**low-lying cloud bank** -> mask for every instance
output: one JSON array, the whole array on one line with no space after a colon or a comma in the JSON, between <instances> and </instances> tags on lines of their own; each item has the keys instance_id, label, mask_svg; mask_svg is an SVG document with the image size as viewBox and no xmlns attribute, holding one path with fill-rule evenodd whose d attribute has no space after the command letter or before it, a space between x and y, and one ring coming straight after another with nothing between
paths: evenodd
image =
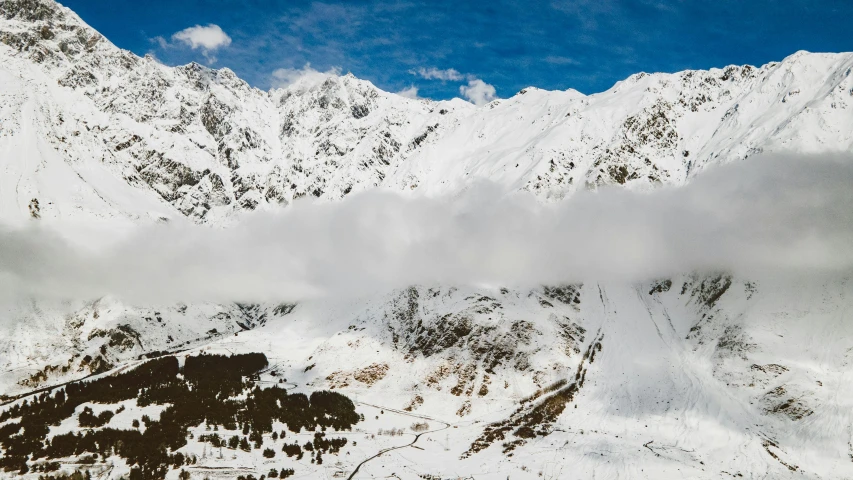
<instances>
[{"instance_id":1,"label":"low-lying cloud bank","mask_svg":"<svg viewBox=\"0 0 853 480\"><path fill-rule=\"evenodd\" d=\"M95 252L69 244L48 228L35 226L24 229L0 228L0 289L9 294L89 299L111 293L135 301L286 301L321 295L355 295L415 284L477 284L527 286L597 280L640 281L693 271L726 271L749 277L853 272L853 158L843 157L764 156L710 169L685 186L642 193L613 188L581 193L557 203L544 204L525 193L507 193L490 184L477 184L453 198L420 198L379 191L354 195L339 203L298 203L280 212L250 214L229 228L165 225L140 227L122 240Z\"/></svg>"}]
</instances>

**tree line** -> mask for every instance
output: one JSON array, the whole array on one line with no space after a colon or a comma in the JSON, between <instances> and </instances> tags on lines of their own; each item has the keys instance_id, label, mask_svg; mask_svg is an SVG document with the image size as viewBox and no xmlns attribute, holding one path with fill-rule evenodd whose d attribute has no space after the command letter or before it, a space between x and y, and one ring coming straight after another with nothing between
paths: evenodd
<instances>
[{"instance_id":1,"label":"tree line","mask_svg":"<svg viewBox=\"0 0 853 480\"><path fill-rule=\"evenodd\" d=\"M102 378L69 384L50 393L46 392L14 405L0 413L0 422L11 420L0 427L1 467L8 472L26 473L35 461L90 454L104 461L114 455L123 458L131 467L130 480L163 478L169 470L191 464L194 460L176 451L187 444L188 428L204 424L227 430L241 430L243 437L231 436L228 440L212 435L199 440L243 450L261 447L264 434L272 433L274 421L282 423L293 432L333 429L348 430L360 419L351 400L337 392L317 391L308 396L300 393L290 394L281 387L260 388L252 378L269 364L263 353L237 355L200 355L186 358L182 368L175 357L162 357L150 360L131 370ZM57 425L75 414L77 408L84 403L112 404L134 398L139 406L169 404L155 421L144 417L145 429L122 430L108 427L114 412L107 410L97 415L86 405L78 416L81 431L57 435L48 440L49 425ZM313 460L321 462L321 453L336 452L346 443L346 439L328 439L318 431L311 446ZM282 450L289 456L302 456L302 447L298 452L285 445Z\"/></svg>"}]
</instances>

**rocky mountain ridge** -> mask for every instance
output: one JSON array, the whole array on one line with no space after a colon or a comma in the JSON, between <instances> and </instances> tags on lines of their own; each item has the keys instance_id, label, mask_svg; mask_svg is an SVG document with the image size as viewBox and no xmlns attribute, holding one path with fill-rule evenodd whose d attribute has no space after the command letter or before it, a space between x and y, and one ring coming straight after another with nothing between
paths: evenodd
<instances>
[{"instance_id":1,"label":"rocky mountain ridge","mask_svg":"<svg viewBox=\"0 0 853 480\"><path fill-rule=\"evenodd\" d=\"M194 221L216 223L236 210L277 208L303 196L335 200L357 191L378 187L427 195L457 191L474 180L487 179L511 189L528 189L543 198L562 198L580 189L615 184L642 189L658 184L680 185L709 165L774 151L847 151L853 140L848 130L838 127L850 122L853 55L797 53L777 63L665 74L636 74L601 93L586 96L572 90L550 92L531 87L480 108L457 99L439 102L410 99L386 92L349 74L314 82L304 79L286 88L264 92L248 85L227 68L212 70L196 63L172 68L115 47L68 10L49 0L20 0L0 6L5 82L36 89L5 94L4 117L19 117L29 101L38 105L28 120L61 161L75 169L106 169L113 187L86 180L112 215L139 217L105 191L119 187L158 205L156 216L185 215ZM27 172L20 180L28 183L27 194L15 199L19 214L28 215L28 203L38 198L42 216L62 216L55 208L93 209L41 186L43 173ZM6 144L26 125L7 125Z\"/></svg>"}]
</instances>

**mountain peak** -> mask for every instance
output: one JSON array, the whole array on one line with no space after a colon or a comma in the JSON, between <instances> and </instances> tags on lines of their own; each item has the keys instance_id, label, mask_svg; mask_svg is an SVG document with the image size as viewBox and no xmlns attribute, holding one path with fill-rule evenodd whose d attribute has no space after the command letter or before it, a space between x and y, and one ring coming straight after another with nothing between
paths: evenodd
<instances>
[{"instance_id":1,"label":"mountain peak","mask_svg":"<svg viewBox=\"0 0 853 480\"><path fill-rule=\"evenodd\" d=\"M139 58L127 52L121 51L88 25L71 10L51 0L11 0L0 3L0 42L35 62L49 66L62 68L73 67L81 57L97 52L107 55L131 56Z\"/></svg>"},{"instance_id":2,"label":"mountain peak","mask_svg":"<svg viewBox=\"0 0 853 480\"><path fill-rule=\"evenodd\" d=\"M7 0L0 4L0 12L5 19L29 22L43 22L47 21L58 20L71 10L66 9L53 0Z\"/></svg>"}]
</instances>

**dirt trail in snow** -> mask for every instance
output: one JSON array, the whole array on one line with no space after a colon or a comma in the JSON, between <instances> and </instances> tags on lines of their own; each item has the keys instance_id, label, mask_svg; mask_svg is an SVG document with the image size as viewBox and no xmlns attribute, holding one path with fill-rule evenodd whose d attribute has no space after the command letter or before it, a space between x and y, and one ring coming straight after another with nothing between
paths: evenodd
<instances>
[{"instance_id":1,"label":"dirt trail in snow","mask_svg":"<svg viewBox=\"0 0 853 480\"><path fill-rule=\"evenodd\" d=\"M6 397L4 401L0 402L0 406L8 405L23 398L54 390L70 384L82 382L97 377L105 377L115 375L128 369L139 365L146 360L136 360L105 372L97 373L93 373L80 378L46 386L37 388L26 392Z\"/></svg>"},{"instance_id":2,"label":"dirt trail in snow","mask_svg":"<svg viewBox=\"0 0 853 480\"><path fill-rule=\"evenodd\" d=\"M414 414L404 411L361 402L354 402L363 405L368 406L411 417L443 423L444 427L437 429L419 433L414 438L410 443L403 445L382 449L374 455L360 462L353 471L347 478L347 480L352 480L363 465L372 460L379 457L387 452L404 448L414 446L420 437L427 434L434 433L445 430L451 427L450 423L430 417Z\"/></svg>"}]
</instances>

